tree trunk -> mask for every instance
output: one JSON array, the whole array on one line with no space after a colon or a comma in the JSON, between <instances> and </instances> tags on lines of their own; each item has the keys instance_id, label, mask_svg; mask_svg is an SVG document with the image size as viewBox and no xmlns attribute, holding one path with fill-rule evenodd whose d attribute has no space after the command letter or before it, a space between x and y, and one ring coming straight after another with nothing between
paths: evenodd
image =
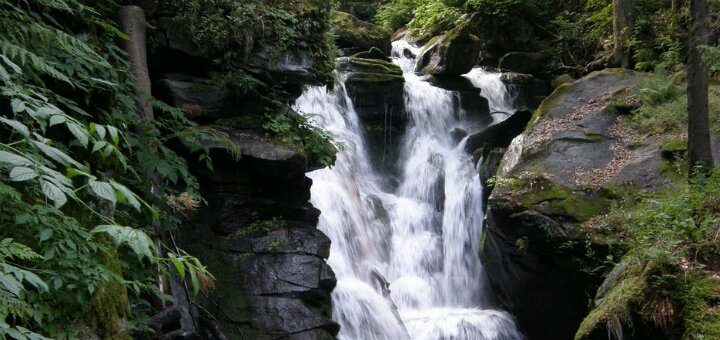
<instances>
[{"instance_id":1,"label":"tree trunk","mask_svg":"<svg viewBox=\"0 0 720 340\"><path fill-rule=\"evenodd\" d=\"M710 25L707 0L690 0L691 28L690 34L688 64L687 70L688 82L687 94L688 104L688 159L691 172L696 167L700 167L705 170L710 169L713 164L709 131L708 104L708 67L703 61L698 46L709 44Z\"/></svg>"},{"instance_id":2,"label":"tree trunk","mask_svg":"<svg viewBox=\"0 0 720 340\"><path fill-rule=\"evenodd\" d=\"M613 0L613 28L614 44L613 61L615 65L624 68L631 68L631 63L629 43L632 36L633 27L634 23L633 16L634 0Z\"/></svg>"},{"instance_id":3,"label":"tree trunk","mask_svg":"<svg viewBox=\"0 0 720 340\"><path fill-rule=\"evenodd\" d=\"M122 29L129 37L125 44L126 51L129 55L132 67L132 72L137 82L137 86L136 93L143 116L146 120L154 120L153 110L150 102L151 94L151 84L147 65L146 42L146 22L144 12L139 6L122 6L119 12L120 23Z\"/></svg>"}]
</instances>

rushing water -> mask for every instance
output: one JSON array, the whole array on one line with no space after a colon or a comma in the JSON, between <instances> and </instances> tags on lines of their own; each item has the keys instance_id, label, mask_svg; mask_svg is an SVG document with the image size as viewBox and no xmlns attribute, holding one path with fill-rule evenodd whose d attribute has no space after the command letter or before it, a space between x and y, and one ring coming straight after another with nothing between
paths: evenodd
<instances>
[{"instance_id":1,"label":"rushing water","mask_svg":"<svg viewBox=\"0 0 720 340\"><path fill-rule=\"evenodd\" d=\"M454 141L450 133L454 128L462 127L465 113L456 106L453 93L430 85L412 72L415 63L402 52L405 48L416 54L418 49L404 42L395 42L392 59L404 70L406 80L404 95L408 124L400 147L400 184L390 192L381 184L385 175L372 167L359 119L342 85L331 91L316 87L308 89L296 103L300 111L319 114L317 121L345 145L333 168L312 172L312 204L322 211L319 228L332 240L329 262L339 281L333 293L333 317L341 326L339 338L345 340L523 339L508 313L487 308L487 293L482 284L482 266L477 256L482 222L482 187L471 159L463 150L463 142ZM476 86L496 86L491 82L479 80Z\"/></svg>"}]
</instances>

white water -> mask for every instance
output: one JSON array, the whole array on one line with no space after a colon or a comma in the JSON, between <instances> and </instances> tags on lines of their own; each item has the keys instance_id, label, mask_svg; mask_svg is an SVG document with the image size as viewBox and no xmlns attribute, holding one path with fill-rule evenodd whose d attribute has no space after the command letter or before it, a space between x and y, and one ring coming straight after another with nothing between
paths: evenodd
<instances>
[{"instance_id":1,"label":"white water","mask_svg":"<svg viewBox=\"0 0 720 340\"><path fill-rule=\"evenodd\" d=\"M342 340L429 340L522 339L509 314L486 308L487 293L482 284L482 268L477 254L483 216L481 208L482 189L477 172L470 158L450 136L450 130L461 125L463 112L455 107L452 93L430 85L412 73L413 61L403 57L399 49L410 45L395 42L393 55L396 63L404 69L406 81L404 93L408 124L402 143L399 164L401 171L400 185L392 192L384 192L380 183L384 175L372 168L358 117L343 87L339 85L333 93L321 88L309 88L296 103L300 111L319 114L317 121L345 145L333 168L315 171L307 175L313 179L311 203L322 211L319 227L333 241L328 263L336 273L338 283L333 293L333 318L342 326L338 337ZM384 296L381 282L373 272L383 275L390 284L390 296Z\"/></svg>"},{"instance_id":2,"label":"white water","mask_svg":"<svg viewBox=\"0 0 720 340\"><path fill-rule=\"evenodd\" d=\"M502 73L491 72L483 68L479 67L473 69L468 73L463 76L469 80L476 87L482 89L482 95L489 100L490 112L501 112L510 114L515 111L515 107L513 104L515 100L501 79Z\"/></svg>"}]
</instances>

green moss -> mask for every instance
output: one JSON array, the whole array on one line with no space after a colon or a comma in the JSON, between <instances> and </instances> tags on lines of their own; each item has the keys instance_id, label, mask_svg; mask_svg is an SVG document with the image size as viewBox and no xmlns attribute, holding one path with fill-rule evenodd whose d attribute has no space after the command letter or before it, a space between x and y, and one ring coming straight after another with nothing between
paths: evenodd
<instances>
[{"instance_id":1,"label":"green moss","mask_svg":"<svg viewBox=\"0 0 720 340\"><path fill-rule=\"evenodd\" d=\"M643 264L632 259L625 259L626 262L618 265L623 267L616 282L612 282L612 286L609 290L602 298L594 309L588 314L582 322L575 336L575 340L587 339L592 338L592 334L606 334L608 325L617 324L619 321L619 326L631 324L634 312L640 309L645 300L645 296L648 291L648 280L653 266Z\"/></svg>"},{"instance_id":2,"label":"green moss","mask_svg":"<svg viewBox=\"0 0 720 340\"><path fill-rule=\"evenodd\" d=\"M679 187L683 188L687 186L688 170L688 165L686 159L681 159L677 160L661 160L660 167L661 173L665 175L674 184Z\"/></svg>"},{"instance_id":3,"label":"green moss","mask_svg":"<svg viewBox=\"0 0 720 340\"><path fill-rule=\"evenodd\" d=\"M348 82L376 83L397 82L403 82L404 78L401 76L384 74L374 73L353 73L348 76L347 81Z\"/></svg>"},{"instance_id":4,"label":"green moss","mask_svg":"<svg viewBox=\"0 0 720 340\"><path fill-rule=\"evenodd\" d=\"M687 141L682 139L672 139L667 141L661 146L661 150L664 152L674 153L677 152L682 152L687 151Z\"/></svg>"},{"instance_id":5,"label":"green moss","mask_svg":"<svg viewBox=\"0 0 720 340\"><path fill-rule=\"evenodd\" d=\"M689 289L687 293L684 297L683 320L685 331L684 339L720 339L720 308L717 306L720 301L720 278L703 276L696 278L688 282Z\"/></svg>"},{"instance_id":6,"label":"green moss","mask_svg":"<svg viewBox=\"0 0 720 340\"><path fill-rule=\"evenodd\" d=\"M591 141L596 142L598 142L602 140L603 139L603 135L600 133L596 131L589 129L585 132L585 134L586 138Z\"/></svg>"},{"instance_id":7,"label":"green moss","mask_svg":"<svg viewBox=\"0 0 720 340\"><path fill-rule=\"evenodd\" d=\"M602 190L594 192L579 190L574 190L561 186L555 184L544 178L540 177L524 181L519 199L519 201L523 206L530 207L538 211L548 215L565 216L570 217L577 222L583 222L609 209L611 201L609 197Z\"/></svg>"},{"instance_id":8,"label":"green moss","mask_svg":"<svg viewBox=\"0 0 720 340\"><path fill-rule=\"evenodd\" d=\"M118 282L107 281L102 283L96 289L90 300L83 306L81 319L84 326L88 328L90 332L104 339L110 339L114 340L125 339L130 339L126 326L127 318L130 314L130 307L126 287ZM122 275L121 265L114 247L110 241L107 241L109 250L104 256L104 265L118 275Z\"/></svg>"},{"instance_id":9,"label":"green moss","mask_svg":"<svg viewBox=\"0 0 720 340\"><path fill-rule=\"evenodd\" d=\"M544 116L549 112L550 108L554 107L560 100L564 99L567 94L574 84L570 83L559 85L547 98L545 98L542 102L533 115L528 126L525 131L530 131L539 119Z\"/></svg>"},{"instance_id":10,"label":"green moss","mask_svg":"<svg viewBox=\"0 0 720 340\"><path fill-rule=\"evenodd\" d=\"M337 61L337 70L342 71L360 73L384 74L402 77L402 69L398 66L390 62L384 60L352 57L353 58L342 58Z\"/></svg>"}]
</instances>

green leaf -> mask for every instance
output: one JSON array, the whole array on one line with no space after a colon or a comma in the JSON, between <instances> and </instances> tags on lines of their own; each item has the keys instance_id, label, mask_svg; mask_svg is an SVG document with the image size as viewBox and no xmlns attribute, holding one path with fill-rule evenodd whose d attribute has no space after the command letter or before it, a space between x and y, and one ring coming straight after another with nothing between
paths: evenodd
<instances>
[{"instance_id":1,"label":"green leaf","mask_svg":"<svg viewBox=\"0 0 720 340\"><path fill-rule=\"evenodd\" d=\"M90 179L88 184L92 190L96 194L100 197L110 201L115 205L117 201L117 197L115 191L110 183L105 182L97 181L93 179Z\"/></svg>"},{"instance_id":2,"label":"green leaf","mask_svg":"<svg viewBox=\"0 0 720 340\"><path fill-rule=\"evenodd\" d=\"M7 163L12 165L23 166L31 166L35 163L22 156L4 151L0 151L0 163Z\"/></svg>"},{"instance_id":3,"label":"green leaf","mask_svg":"<svg viewBox=\"0 0 720 340\"><path fill-rule=\"evenodd\" d=\"M127 244L138 256L143 257L152 258L154 245L152 239L145 233L141 230L129 227L116 225L99 225L90 232L95 233L99 233L104 232L111 236L118 247L123 244Z\"/></svg>"},{"instance_id":4,"label":"green leaf","mask_svg":"<svg viewBox=\"0 0 720 340\"><path fill-rule=\"evenodd\" d=\"M25 102L22 101L16 98L11 100L11 105L13 113L18 113L26 110L27 107L26 106Z\"/></svg>"},{"instance_id":5,"label":"green leaf","mask_svg":"<svg viewBox=\"0 0 720 340\"><path fill-rule=\"evenodd\" d=\"M64 115L60 114L56 114L56 115L51 116L49 120L49 126L52 126L66 122L66 118Z\"/></svg>"},{"instance_id":6,"label":"green leaf","mask_svg":"<svg viewBox=\"0 0 720 340\"><path fill-rule=\"evenodd\" d=\"M37 141L33 141L40 151L50 158L65 166L73 165L79 168L83 168L82 164L79 163L62 151L56 148Z\"/></svg>"},{"instance_id":7,"label":"green leaf","mask_svg":"<svg viewBox=\"0 0 720 340\"><path fill-rule=\"evenodd\" d=\"M200 285L198 280L197 273L194 269L195 268L190 268L189 272L191 277L191 284L192 282L194 296L198 296L200 289Z\"/></svg>"},{"instance_id":8,"label":"green leaf","mask_svg":"<svg viewBox=\"0 0 720 340\"><path fill-rule=\"evenodd\" d=\"M41 186L41 190L46 197L54 202L56 208L60 208L67 202L67 198L65 194L59 187L49 181L45 180L40 181Z\"/></svg>"},{"instance_id":9,"label":"green leaf","mask_svg":"<svg viewBox=\"0 0 720 340\"><path fill-rule=\"evenodd\" d=\"M100 125L95 125L95 131L98 135L100 139L104 139L106 135L106 130L104 126Z\"/></svg>"},{"instance_id":10,"label":"green leaf","mask_svg":"<svg viewBox=\"0 0 720 340\"><path fill-rule=\"evenodd\" d=\"M92 151L93 153L96 152L104 147L109 144L108 142L101 140L95 142Z\"/></svg>"},{"instance_id":11,"label":"green leaf","mask_svg":"<svg viewBox=\"0 0 720 340\"><path fill-rule=\"evenodd\" d=\"M129 204L135 208L136 210L140 211L141 205L136 196L132 191L123 185L119 183L112 181L111 180L111 185L119 192L124 196L128 203Z\"/></svg>"},{"instance_id":12,"label":"green leaf","mask_svg":"<svg viewBox=\"0 0 720 340\"><path fill-rule=\"evenodd\" d=\"M89 138L88 133L83 127L78 124L74 122L68 122L67 127L69 130L77 139L83 147L87 148L88 144L88 140Z\"/></svg>"},{"instance_id":13,"label":"green leaf","mask_svg":"<svg viewBox=\"0 0 720 340\"><path fill-rule=\"evenodd\" d=\"M9 176L11 181L18 181L16 182L26 181L34 178L38 176L38 174L34 169L26 167L19 166L14 168L10 171Z\"/></svg>"},{"instance_id":14,"label":"green leaf","mask_svg":"<svg viewBox=\"0 0 720 340\"><path fill-rule=\"evenodd\" d=\"M119 136L118 131L114 126L108 125L107 128L113 142L115 146L117 146L119 142Z\"/></svg>"},{"instance_id":15,"label":"green leaf","mask_svg":"<svg viewBox=\"0 0 720 340\"><path fill-rule=\"evenodd\" d=\"M12 68L14 73L18 74L22 74L22 69L16 64L9 59L4 55L0 54L0 59L2 59L6 64Z\"/></svg>"},{"instance_id":16,"label":"green leaf","mask_svg":"<svg viewBox=\"0 0 720 340\"><path fill-rule=\"evenodd\" d=\"M171 253L168 253L169 256L172 264L173 264L177 271L179 275L181 280L184 280L185 274L185 267L183 263L182 264L182 259L178 258L175 254Z\"/></svg>"},{"instance_id":17,"label":"green leaf","mask_svg":"<svg viewBox=\"0 0 720 340\"><path fill-rule=\"evenodd\" d=\"M8 125L25 137L29 137L30 133L29 134L29 129L22 123L16 120L7 119L3 117L0 117L0 121Z\"/></svg>"}]
</instances>

